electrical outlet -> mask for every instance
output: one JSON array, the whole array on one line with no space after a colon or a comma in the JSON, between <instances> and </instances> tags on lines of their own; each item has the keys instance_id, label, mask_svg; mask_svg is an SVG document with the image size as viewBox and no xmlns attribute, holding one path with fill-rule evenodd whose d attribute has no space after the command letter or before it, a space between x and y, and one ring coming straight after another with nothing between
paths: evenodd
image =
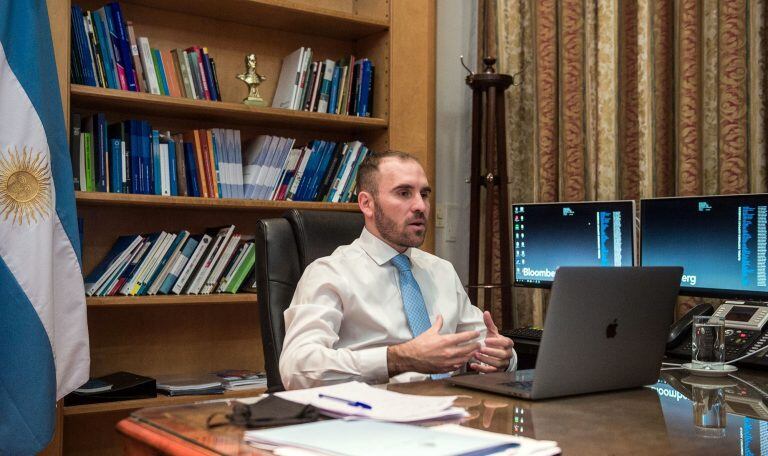
<instances>
[{"instance_id":1,"label":"electrical outlet","mask_svg":"<svg viewBox=\"0 0 768 456\"><path fill-rule=\"evenodd\" d=\"M435 228L441 228L445 227L445 204L436 204L435 221Z\"/></svg>"},{"instance_id":2,"label":"electrical outlet","mask_svg":"<svg viewBox=\"0 0 768 456\"><path fill-rule=\"evenodd\" d=\"M445 204L445 216L444 223L445 227L444 234L444 238L446 242L456 242L456 239L458 227L458 208L456 204Z\"/></svg>"}]
</instances>

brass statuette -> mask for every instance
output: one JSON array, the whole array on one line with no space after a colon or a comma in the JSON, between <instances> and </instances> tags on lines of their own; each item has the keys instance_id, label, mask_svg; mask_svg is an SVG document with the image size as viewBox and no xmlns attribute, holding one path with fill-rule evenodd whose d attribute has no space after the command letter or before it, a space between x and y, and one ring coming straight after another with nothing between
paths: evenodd
<instances>
[{"instance_id":1,"label":"brass statuette","mask_svg":"<svg viewBox=\"0 0 768 456\"><path fill-rule=\"evenodd\" d=\"M255 54L250 54L245 57L246 72L242 74L238 74L236 77L244 82L248 85L249 91L248 96L243 101L244 104L256 106L266 106L266 103L259 93L258 86L267 79L265 77L258 74L256 70L257 59Z\"/></svg>"}]
</instances>

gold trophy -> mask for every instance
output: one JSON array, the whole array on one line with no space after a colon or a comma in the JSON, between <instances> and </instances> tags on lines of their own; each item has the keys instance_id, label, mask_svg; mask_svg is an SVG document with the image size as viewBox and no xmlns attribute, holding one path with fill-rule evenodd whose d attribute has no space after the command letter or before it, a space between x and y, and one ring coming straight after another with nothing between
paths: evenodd
<instances>
[{"instance_id":1,"label":"gold trophy","mask_svg":"<svg viewBox=\"0 0 768 456\"><path fill-rule=\"evenodd\" d=\"M257 60L255 54L250 54L245 57L246 72L242 74L238 74L236 77L244 82L248 85L249 91L248 96L243 101L244 104L256 106L266 106L266 103L259 93L258 86L267 79L265 77L258 74L256 68Z\"/></svg>"}]
</instances>

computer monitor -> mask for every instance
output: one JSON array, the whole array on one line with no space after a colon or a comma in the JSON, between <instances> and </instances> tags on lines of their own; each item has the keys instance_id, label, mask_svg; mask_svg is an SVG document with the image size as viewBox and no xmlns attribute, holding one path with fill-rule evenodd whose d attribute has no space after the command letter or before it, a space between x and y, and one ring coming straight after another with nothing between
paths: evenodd
<instances>
[{"instance_id":1,"label":"computer monitor","mask_svg":"<svg viewBox=\"0 0 768 456\"><path fill-rule=\"evenodd\" d=\"M634 201L603 201L599 202L567 202L513 205L513 223L512 236L514 264L514 284L518 286L550 288L557 268L561 266L634 266L635 212Z\"/></svg>"},{"instance_id":2,"label":"computer monitor","mask_svg":"<svg viewBox=\"0 0 768 456\"><path fill-rule=\"evenodd\" d=\"M768 194L750 194L745 195L711 196L647 199L641 200L641 264L645 266L675 265L684 267L681 285L681 294L722 298L737 298L768 299L768 280L766 276L766 244L768 237Z\"/></svg>"}]
</instances>

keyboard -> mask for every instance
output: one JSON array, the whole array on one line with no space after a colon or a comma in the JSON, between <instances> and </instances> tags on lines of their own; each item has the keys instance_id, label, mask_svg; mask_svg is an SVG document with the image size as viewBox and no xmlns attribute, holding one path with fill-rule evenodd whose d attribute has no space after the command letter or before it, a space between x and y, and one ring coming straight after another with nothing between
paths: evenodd
<instances>
[{"instance_id":1,"label":"keyboard","mask_svg":"<svg viewBox=\"0 0 768 456\"><path fill-rule=\"evenodd\" d=\"M529 327L525 327L521 328L516 328L509 330L505 330L501 331L501 334L507 337L512 338L519 338L540 341L542 337L543 330L539 328Z\"/></svg>"}]
</instances>

